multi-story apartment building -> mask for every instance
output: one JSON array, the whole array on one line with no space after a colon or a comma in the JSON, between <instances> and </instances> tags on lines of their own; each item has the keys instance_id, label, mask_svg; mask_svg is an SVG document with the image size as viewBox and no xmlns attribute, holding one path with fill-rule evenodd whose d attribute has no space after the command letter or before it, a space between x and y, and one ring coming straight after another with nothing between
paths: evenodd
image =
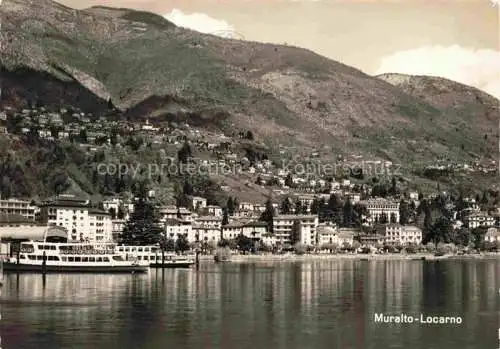
<instances>
[{"instance_id":1,"label":"multi-story apartment building","mask_svg":"<svg viewBox=\"0 0 500 349\"><path fill-rule=\"evenodd\" d=\"M0 199L0 214L15 215L21 216L25 218L29 221L35 221L36 212L38 208L30 203L31 202L18 199L10 198L12 199Z\"/></svg>"},{"instance_id":2,"label":"multi-story apartment building","mask_svg":"<svg viewBox=\"0 0 500 349\"><path fill-rule=\"evenodd\" d=\"M204 243L205 242L209 242L218 243L221 239L221 229L217 228L201 226L196 224L192 226L193 233L195 240L195 241ZM188 241L191 242L193 241Z\"/></svg>"},{"instance_id":3,"label":"multi-story apartment building","mask_svg":"<svg viewBox=\"0 0 500 349\"><path fill-rule=\"evenodd\" d=\"M469 214L464 217L464 225L468 228L473 229L479 227L493 227L495 224L495 217L489 215L485 212L476 212L478 213L473 213Z\"/></svg>"},{"instance_id":4,"label":"multi-story apartment building","mask_svg":"<svg viewBox=\"0 0 500 349\"><path fill-rule=\"evenodd\" d=\"M222 217L210 216L199 216L201 217L196 217L194 220L194 224L205 227L220 229L222 224Z\"/></svg>"},{"instance_id":5,"label":"multi-story apartment building","mask_svg":"<svg viewBox=\"0 0 500 349\"><path fill-rule=\"evenodd\" d=\"M194 196L190 196L188 197L190 204L190 206L195 210L204 209L207 205L207 201L205 198L201 197Z\"/></svg>"},{"instance_id":6,"label":"multi-story apartment building","mask_svg":"<svg viewBox=\"0 0 500 349\"><path fill-rule=\"evenodd\" d=\"M400 219L399 212L399 202L394 201L382 198L375 198L371 199L359 201L359 204L363 205L366 207L370 217L367 217L367 221L372 223L380 220L384 214L387 218L388 222L392 222L391 221L392 216L396 221L391 223L399 223Z\"/></svg>"},{"instance_id":7,"label":"multi-story apartment building","mask_svg":"<svg viewBox=\"0 0 500 349\"><path fill-rule=\"evenodd\" d=\"M205 214L218 217L222 217L223 215L223 210L220 206L214 205L207 205L204 210Z\"/></svg>"},{"instance_id":8,"label":"multi-story apartment building","mask_svg":"<svg viewBox=\"0 0 500 349\"><path fill-rule=\"evenodd\" d=\"M167 239L177 240L181 235L185 236L188 242L192 243L197 241L195 234L193 230L193 226L191 221L185 221L177 219L167 219L165 222L165 235Z\"/></svg>"},{"instance_id":9,"label":"multi-story apartment building","mask_svg":"<svg viewBox=\"0 0 500 349\"><path fill-rule=\"evenodd\" d=\"M160 221L164 224L166 220L171 219L178 219L182 221L191 221L192 219L192 212L186 208L184 207L180 207L178 208L174 205L168 205L170 206L165 206L161 207L159 211L160 217Z\"/></svg>"},{"instance_id":10,"label":"multi-story apartment building","mask_svg":"<svg viewBox=\"0 0 500 349\"><path fill-rule=\"evenodd\" d=\"M273 232L276 238L277 243L281 245L290 245L296 242L300 242L307 245L316 244L316 229L318 225L318 215L278 215L273 218Z\"/></svg>"},{"instance_id":11,"label":"multi-story apartment building","mask_svg":"<svg viewBox=\"0 0 500 349\"><path fill-rule=\"evenodd\" d=\"M56 200L44 203L41 207L41 214L42 220L48 224L65 228L68 232L68 241L112 241L112 225L109 213L91 208L87 200L79 199L72 196L59 196Z\"/></svg>"},{"instance_id":12,"label":"multi-story apartment building","mask_svg":"<svg viewBox=\"0 0 500 349\"><path fill-rule=\"evenodd\" d=\"M267 223L256 221L245 223L233 223L226 225L222 226L222 237L227 240L228 239L233 239L240 235L245 236L254 240L261 240L266 233L267 235Z\"/></svg>"},{"instance_id":13,"label":"multi-story apartment building","mask_svg":"<svg viewBox=\"0 0 500 349\"><path fill-rule=\"evenodd\" d=\"M123 231L123 229L125 226L126 221L124 220L119 219L115 219L111 221L112 227L112 235L113 241L118 241Z\"/></svg>"},{"instance_id":14,"label":"multi-story apartment building","mask_svg":"<svg viewBox=\"0 0 500 349\"><path fill-rule=\"evenodd\" d=\"M381 232L386 238L385 242L390 244L394 244L399 243L403 245L411 244L420 244L422 241L422 230L417 227L413 226L396 224L387 224L381 228Z\"/></svg>"}]
</instances>

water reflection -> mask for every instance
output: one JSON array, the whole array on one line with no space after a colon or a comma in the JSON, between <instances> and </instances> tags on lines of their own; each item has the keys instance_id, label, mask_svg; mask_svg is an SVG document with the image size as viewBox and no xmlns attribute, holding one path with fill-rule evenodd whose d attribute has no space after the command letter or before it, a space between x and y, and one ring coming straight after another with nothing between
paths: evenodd
<instances>
[{"instance_id":1,"label":"water reflection","mask_svg":"<svg viewBox=\"0 0 500 349\"><path fill-rule=\"evenodd\" d=\"M205 348L287 348L347 348L464 348L487 348L496 345L499 311L500 263L496 261L445 261L433 262L411 261L345 261L291 263L202 265L201 270L153 270L144 275L47 275L45 286L40 275L8 275L2 294L2 310L1 335L5 348L98 348L115 349L139 348L152 349L170 347L178 349ZM379 324L374 322L374 313L421 315L458 315L464 318L462 326L450 325L433 326L413 324Z\"/></svg>"}]
</instances>

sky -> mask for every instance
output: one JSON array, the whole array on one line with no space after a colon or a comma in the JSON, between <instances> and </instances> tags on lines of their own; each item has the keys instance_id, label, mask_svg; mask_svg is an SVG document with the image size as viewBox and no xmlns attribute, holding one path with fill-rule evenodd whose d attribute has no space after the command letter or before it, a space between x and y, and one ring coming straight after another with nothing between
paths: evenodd
<instances>
[{"instance_id":1,"label":"sky","mask_svg":"<svg viewBox=\"0 0 500 349\"><path fill-rule=\"evenodd\" d=\"M310 49L322 55L352 66L372 75L391 72L418 75L440 76L480 88L500 99L500 28L499 24L500 8L497 0L277 0L58 0L63 4L76 8L84 8L95 5L133 8L151 11L164 16L179 26L224 36L234 33L235 37L256 41L288 44Z\"/></svg>"}]
</instances>

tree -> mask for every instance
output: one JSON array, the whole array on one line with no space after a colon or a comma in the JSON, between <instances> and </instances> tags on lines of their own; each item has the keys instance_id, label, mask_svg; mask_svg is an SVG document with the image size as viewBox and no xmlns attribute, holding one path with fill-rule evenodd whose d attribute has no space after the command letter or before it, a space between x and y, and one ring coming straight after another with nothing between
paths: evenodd
<instances>
[{"instance_id":1,"label":"tree","mask_svg":"<svg viewBox=\"0 0 500 349\"><path fill-rule=\"evenodd\" d=\"M393 224L397 223L397 217L395 213L391 213L390 218L390 223L394 223Z\"/></svg>"},{"instance_id":2,"label":"tree","mask_svg":"<svg viewBox=\"0 0 500 349\"><path fill-rule=\"evenodd\" d=\"M134 211L125 225L120 239L122 244L129 245L153 245L158 243L162 240L163 230L159 222L157 206L151 201L147 195L148 191L144 183L141 183L137 195L137 200L134 204Z\"/></svg>"},{"instance_id":3,"label":"tree","mask_svg":"<svg viewBox=\"0 0 500 349\"><path fill-rule=\"evenodd\" d=\"M488 198L488 194L486 190L483 193L480 203L484 205L488 204L489 199Z\"/></svg>"},{"instance_id":4,"label":"tree","mask_svg":"<svg viewBox=\"0 0 500 349\"><path fill-rule=\"evenodd\" d=\"M294 251L296 254L301 255L305 254L307 251L307 247L303 244L299 242L297 242L294 246Z\"/></svg>"},{"instance_id":5,"label":"tree","mask_svg":"<svg viewBox=\"0 0 500 349\"><path fill-rule=\"evenodd\" d=\"M408 204L405 200L401 200L400 205L399 211L400 219L400 223L403 225L405 225L409 223L410 213L410 208Z\"/></svg>"},{"instance_id":6,"label":"tree","mask_svg":"<svg viewBox=\"0 0 500 349\"><path fill-rule=\"evenodd\" d=\"M254 243L253 240L246 236L242 234L241 234L237 236L236 241L237 246L240 251L245 252L250 252L252 251L254 247Z\"/></svg>"},{"instance_id":7,"label":"tree","mask_svg":"<svg viewBox=\"0 0 500 349\"><path fill-rule=\"evenodd\" d=\"M345 227L350 227L353 225L354 221L354 211L353 206L349 198L344 204L343 209L343 223Z\"/></svg>"},{"instance_id":8,"label":"tree","mask_svg":"<svg viewBox=\"0 0 500 349\"><path fill-rule=\"evenodd\" d=\"M229 213L227 207L223 209L223 213L222 224L223 226L228 224L229 222Z\"/></svg>"},{"instance_id":9,"label":"tree","mask_svg":"<svg viewBox=\"0 0 500 349\"><path fill-rule=\"evenodd\" d=\"M228 210L229 215L233 215L235 210L235 208L234 201L232 197L229 197L226 204L227 212Z\"/></svg>"},{"instance_id":10,"label":"tree","mask_svg":"<svg viewBox=\"0 0 500 349\"><path fill-rule=\"evenodd\" d=\"M253 133L249 130L248 130L245 135L245 138L248 140L253 140L254 138L254 137Z\"/></svg>"},{"instance_id":11,"label":"tree","mask_svg":"<svg viewBox=\"0 0 500 349\"><path fill-rule=\"evenodd\" d=\"M190 248L187 238L185 234L180 234L175 242L175 248L176 252L184 252L189 250Z\"/></svg>"},{"instance_id":12,"label":"tree","mask_svg":"<svg viewBox=\"0 0 500 349\"><path fill-rule=\"evenodd\" d=\"M183 145L181 149L179 150L177 154L178 156L178 161L183 164L184 164L188 163L189 159L193 158L192 157L192 151L190 146L188 142L186 141Z\"/></svg>"},{"instance_id":13,"label":"tree","mask_svg":"<svg viewBox=\"0 0 500 349\"><path fill-rule=\"evenodd\" d=\"M265 210L260 217L260 221L262 221L266 222L268 227L268 231L273 234L273 228L274 208L271 199L269 198L266 202L266 206Z\"/></svg>"},{"instance_id":14,"label":"tree","mask_svg":"<svg viewBox=\"0 0 500 349\"><path fill-rule=\"evenodd\" d=\"M289 214L291 210L291 203L289 198L287 197L285 197L282 202L280 208L280 213L283 214Z\"/></svg>"},{"instance_id":15,"label":"tree","mask_svg":"<svg viewBox=\"0 0 500 349\"><path fill-rule=\"evenodd\" d=\"M114 219L112 220L116 219L116 209L114 207L110 207L112 208L109 208L109 214L111 215L111 219Z\"/></svg>"},{"instance_id":16,"label":"tree","mask_svg":"<svg viewBox=\"0 0 500 349\"><path fill-rule=\"evenodd\" d=\"M123 209L124 208L120 206L118 209L117 216L117 218L121 220L124 219L125 215L125 213Z\"/></svg>"},{"instance_id":17,"label":"tree","mask_svg":"<svg viewBox=\"0 0 500 349\"><path fill-rule=\"evenodd\" d=\"M320 206L321 204L318 198L314 198L314 199L311 205L311 214L317 215L318 213L319 215Z\"/></svg>"},{"instance_id":18,"label":"tree","mask_svg":"<svg viewBox=\"0 0 500 349\"><path fill-rule=\"evenodd\" d=\"M81 129L79 135L79 139L80 143L88 143L87 130L85 129Z\"/></svg>"},{"instance_id":19,"label":"tree","mask_svg":"<svg viewBox=\"0 0 500 349\"><path fill-rule=\"evenodd\" d=\"M174 240L170 238L166 239L160 243L160 247L165 251L171 252L175 251L175 249L176 245Z\"/></svg>"},{"instance_id":20,"label":"tree","mask_svg":"<svg viewBox=\"0 0 500 349\"><path fill-rule=\"evenodd\" d=\"M396 178L393 176L391 180L391 187L390 191L391 195L396 195L398 193L397 184Z\"/></svg>"}]
</instances>

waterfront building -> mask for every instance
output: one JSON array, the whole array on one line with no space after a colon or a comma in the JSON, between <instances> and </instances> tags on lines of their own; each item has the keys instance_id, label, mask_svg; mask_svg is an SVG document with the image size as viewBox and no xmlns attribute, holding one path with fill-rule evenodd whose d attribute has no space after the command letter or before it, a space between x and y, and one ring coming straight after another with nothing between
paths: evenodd
<instances>
[{"instance_id":1,"label":"waterfront building","mask_svg":"<svg viewBox=\"0 0 500 349\"><path fill-rule=\"evenodd\" d=\"M233 239L240 235L245 236L254 240L262 240L263 236L267 233L267 223L258 221L252 221L245 223L232 223L222 226L222 237L227 240L229 239Z\"/></svg>"},{"instance_id":2,"label":"waterfront building","mask_svg":"<svg viewBox=\"0 0 500 349\"><path fill-rule=\"evenodd\" d=\"M194 234L192 223L191 221L185 221L178 219L167 219L165 222L165 235L167 239L177 240L181 235L185 236L188 242L196 242L196 237Z\"/></svg>"},{"instance_id":3,"label":"waterfront building","mask_svg":"<svg viewBox=\"0 0 500 349\"><path fill-rule=\"evenodd\" d=\"M319 246L330 245L338 245L340 246L339 242L338 231L337 227L333 225L325 223L322 223L318 225L317 230L317 245Z\"/></svg>"},{"instance_id":4,"label":"waterfront building","mask_svg":"<svg viewBox=\"0 0 500 349\"><path fill-rule=\"evenodd\" d=\"M101 242L112 240L112 227L111 218L108 212L91 208L88 200L77 198L73 196L58 196L55 200L44 203L41 207L41 217L43 222L53 226L64 227L68 232L68 239L70 242L75 241Z\"/></svg>"},{"instance_id":5,"label":"waterfront building","mask_svg":"<svg viewBox=\"0 0 500 349\"><path fill-rule=\"evenodd\" d=\"M399 243L403 245L406 245L410 243L416 244L420 244L422 241L422 230L417 227L408 225L392 224L386 224L379 229L381 234L385 236L386 240L386 243L393 244Z\"/></svg>"},{"instance_id":6,"label":"waterfront building","mask_svg":"<svg viewBox=\"0 0 500 349\"><path fill-rule=\"evenodd\" d=\"M385 236L376 234L377 235L371 234L361 234L357 236L357 238L362 245L367 246L382 245L384 244L386 240Z\"/></svg>"},{"instance_id":7,"label":"waterfront building","mask_svg":"<svg viewBox=\"0 0 500 349\"><path fill-rule=\"evenodd\" d=\"M29 221L35 221L36 212L38 208L34 205L31 204L31 202L13 198L8 199L0 199L0 214L15 215L19 215L26 218Z\"/></svg>"},{"instance_id":8,"label":"waterfront building","mask_svg":"<svg viewBox=\"0 0 500 349\"><path fill-rule=\"evenodd\" d=\"M316 229L319 223L317 215L278 215L273 218L273 232L279 245L290 245L299 242L308 245L316 245Z\"/></svg>"},{"instance_id":9,"label":"waterfront building","mask_svg":"<svg viewBox=\"0 0 500 349\"><path fill-rule=\"evenodd\" d=\"M500 242L500 229L492 227L493 228L488 228L485 235L484 240L490 242Z\"/></svg>"},{"instance_id":10,"label":"waterfront building","mask_svg":"<svg viewBox=\"0 0 500 349\"><path fill-rule=\"evenodd\" d=\"M208 227L194 224L192 228L194 237L196 241L203 242L209 242L218 243L221 239L221 230L220 228Z\"/></svg>"}]
</instances>

